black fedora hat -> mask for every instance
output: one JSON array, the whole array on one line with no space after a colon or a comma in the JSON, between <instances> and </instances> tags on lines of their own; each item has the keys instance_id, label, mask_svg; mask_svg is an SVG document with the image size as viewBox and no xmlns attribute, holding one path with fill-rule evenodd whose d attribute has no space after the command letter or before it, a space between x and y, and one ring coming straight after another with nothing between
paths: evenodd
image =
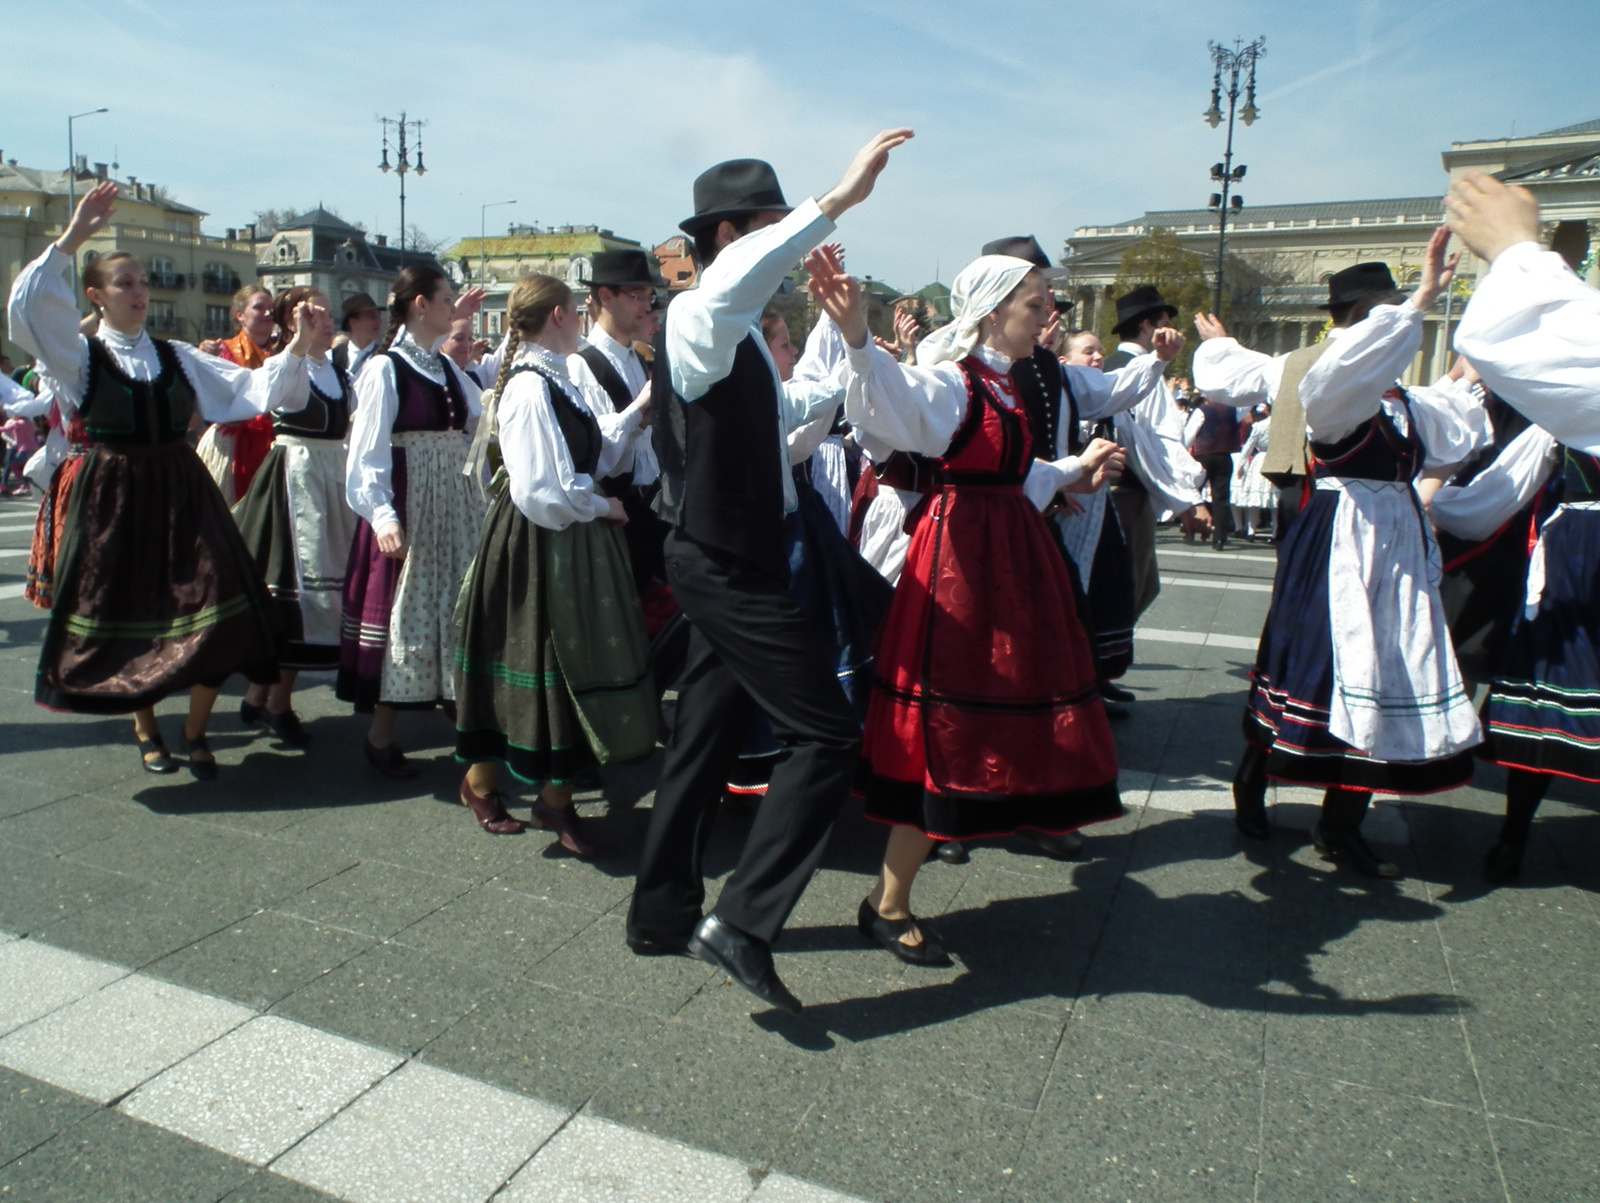
<instances>
[{"instance_id":1,"label":"black fedora hat","mask_svg":"<svg viewBox=\"0 0 1600 1203\"><path fill-rule=\"evenodd\" d=\"M701 174L695 181L693 189L695 214L680 223L680 229L690 236L724 219L752 213L775 211L786 213L792 211L784 197L773 168L763 160L741 159L719 163Z\"/></svg>"},{"instance_id":2,"label":"black fedora hat","mask_svg":"<svg viewBox=\"0 0 1600 1203\"><path fill-rule=\"evenodd\" d=\"M586 278L579 282L585 287L605 286L610 287L665 287L665 281L657 272L650 256L643 250L622 249L598 252L592 256Z\"/></svg>"},{"instance_id":3,"label":"black fedora hat","mask_svg":"<svg viewBox=\"0 0 1600 1203\"><path fill-rule=\"evenodd\" d=\"M1329 280L1329 301L1322 308L1332 308L1350 304L1373 293L1395 293L1399 290L1386 263L1370 262L1357 264L1332 275Z\"/></svg>"},{"instance_id":4,"label":"black fedora hat","mask_svg":"<svg viewBox=\"0 0 1600 1203\"><path fill-rule=\"evenodd\" d=\"M1164 301L1156 287L1152 285L1142 285L1116 299L1117 321L1115 329L1120 329L1152 313L1163 312L1169 319L1177 317L1178 309Z\"/></svg>"},{"instance_id":5,"label":"black fedora hat","mask_svg":"<svg viewBox=\"0 0 1600 1203\"><path fill-rule=\"evenodd\" d=\"M364 312L373 311L380 308L374 299L368 293L358 292L347 296L342 303L340 329L348 332L350 319Z\"/></svg>"},{"instance_id":6,"label":"black fedora hat","mask_svg":"<svg viewBox=\"0 0 1600 1203\"><path fill-rule=\"evenodd\" d=\"M1059 278L1067 273L1053 264L1034 236L1013 236L994 240L985 244L980 251L984 255L1003 255L1026 260L1042 270L1048 278Z\"/></svg>"}]
</instances>

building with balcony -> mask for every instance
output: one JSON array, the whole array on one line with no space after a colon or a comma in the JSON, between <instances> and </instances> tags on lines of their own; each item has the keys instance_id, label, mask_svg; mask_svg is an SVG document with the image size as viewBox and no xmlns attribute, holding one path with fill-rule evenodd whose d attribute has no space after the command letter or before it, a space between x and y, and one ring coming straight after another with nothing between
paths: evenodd
<instances>
[{"instance_id":1,"label":"building with balcony","mask_svg":"<svg viewBox=\"0 0 1600 1203\"><path fill-rule=\"evenodd\" d=\"M587 278L594 254L604 250L643 250L641 243L593 225L543 228L530 225L512 224L504 235L464 237L443 253L445 266L460 287L484 286L489 294L475 321L475 331L486 338L503 333L506 304L511 289L524 274L546 274L565 281L578 294L580 313L588 291L581 282Z\"/></svg>"},{"instance_id":2,"label":"building with balcony","mask_svg":"<svg viewBox=\"0 0 1600 1203\"><path fill-rule=\"evenodd\" d=\"M221 238L202 233L203 212L171 199L161 187L131 178L117 180L120 198L111 224L88 242L79 255L80 267L94 257L117 251L131 252L144 263L152 290L147 324L151 334L194 342L233 331L228 302L240 281L254 276L254 247L234 229ZM12 160L0 163L0 287L8 291L18 273L63 233L70 216L67 172L26 168ZM112 178L108 164L90 164L80 156L73 182L78 197L101 181ZM15 360L21 351L7 340L4 348Z\"/></svg>"},{"instance_id":3,"label":"building with balcony","mask_svg":"<svg viewBox=\"0 0 1600 1203\"><path fill-rule=\"evenodd\" d=\"M1251 207L1229 216L1227 242L1230 275L1247 277L1237 332L1243 341L1265 352L1280 353L1315 341L1326 321L1326 284L1330 275L1359 261L1385 260L1402 287L1409 287L1420 269L1428 240L1443 217L1443 195L1449 180L1441 177L1438 195L1408 198L1320 202ZM1600 119L1524 137L1456 142L1441 157L1450 178L1474 168L1528 186L1541 200L1547 243L1600 284L1592 249L1600 240ZM1173 232L1184 249L1202 256L1209 274L1215 270L1218 237L1217 212L1209 209L1156 210L1112 224L1079 227L1067 241L1063 263L1069 275L1057 288L1078 304L1073 317L1078 328L1099 330L1108 325L1115 306L1115 281L1123 253L1157 228ZM1433 377L1446 360L1451 330L1485 265L1466 254L1455 287L1426 319L1423 348L1408 382Z\"/></svg>"},{"instance_id":4,"label":"building with balcony","mask_svg":"<svg viewBox=\"0 0 1600 1203\"><path fill-rule=\"evenodd\" d=\"M389 245L384 234L369 240L366 231L319 206L279 227L270 237L258 243L254 270L264 287L275 295L294 286L316 287L330 297L336 313L346 297L362 291L374 298L380 306L385 305L395 279L405 267L416 262L440 266L432 252L400 249Z\"/></svg>"}]
</instances>

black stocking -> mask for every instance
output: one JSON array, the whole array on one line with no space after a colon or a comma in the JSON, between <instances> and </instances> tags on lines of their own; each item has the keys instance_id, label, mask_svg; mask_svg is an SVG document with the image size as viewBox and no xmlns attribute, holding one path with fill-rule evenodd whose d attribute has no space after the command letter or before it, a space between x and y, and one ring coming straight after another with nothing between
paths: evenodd
<instances>
[{"instance_id":1,"label":"black stocking","mask_svg":"<svg viewBox=\"0 0 1600 1203\"><path fill-rule=\"evenodd\" d=\"M1514 768L1509 771L1506 795L1506 815L1500 837L1502 842L1523 846L1527 843L1533 819L1551 780L1550 775Z\"/></svg>"},{"instance_id":2,"label":"black stocking","mask_svg":"<svg viewBox=\"0 0 1600 1203\"><path fill-rule=\"evenodd\" d=\"M1372 796L1370 792L1335 789L1329 789L1325 794L1322 805L1322 821L1327 828L1352 831L1359 828L1368 810Z\"/></svg>"},{"instance_id":3,"label":"black stocking","mask_svg":"<svg viewBox=\"0 0 1600 1203\"><path fill-rule=\"evenodd\" d=\"M1263 806L1268 782L1266 773L1268 752L1253 742L1247 740L1245 750L1239 762L1233 782L1233 786L1236 802L1258 808Z\"/></svg>"}]
</instances>

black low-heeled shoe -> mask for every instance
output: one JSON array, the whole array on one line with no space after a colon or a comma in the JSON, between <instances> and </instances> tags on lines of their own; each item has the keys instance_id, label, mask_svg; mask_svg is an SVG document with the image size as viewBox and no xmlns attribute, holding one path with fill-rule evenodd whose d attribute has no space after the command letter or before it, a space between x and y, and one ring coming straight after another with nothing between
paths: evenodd
<instances>
[{"instance_id":1,"label":"black low-heeled shoe","mask_svg":"<svg viewBox=\"0 0 1600 1203\"><path fill-rule=\"evenodd\" d=\"M257 728L262 727L266 711L264 706L257 706L246 701L241 701L239 712L240 721L247 727Z\"/></svg>"},{"instance_id":2,"label":"black low-heeled shoe","mask_svg":"<svg viewBox=\"0 0 1600 1203\"><path fill-rule=\"evenodd\" d=\"M970 858L965 846L962 842L953 840L941 840L935 842L928 855L927 860L937 859L946 864L959 865L968 863Z\"/></svg>"},{"instance_id":3,"label":"black low-heeled shoe","mask_svg":"<svg viewBox=\"0 0 1600 1203\"><path fill-rule=\"evenodd\" d=\"M183 751L190 755L189 765L192 776L201 781L212 781L218 777L218 767L214 758L208 761L199 761L194 759L192 754L197 751L211 754L207 736L189 737L186 732L181 735L181 746Z\"/></svg>"},{"instance_id":4,"label":"black low-heeled shoe","mask_svg":"<svg viewBox=\"0 0 1600 1203\"><path fill-rule=\"evenodd\" d=\"M949 967L953 962L943 946L936 941L929 929L912 915L900 920L885 919L874 910L868 899L864 899L858 912L858 928L863 936L875 942L907 964L922 967ZM915 926L921 931L922 939L918 945L907 945L899 938Z\"/></svg>"},{"instance_id":5,"label":"black low-heeled shoe","mask_svg":"<svg viewBox=\"0 0 1600 1203\"><path fill-rule=\"evenodd\" d=\"M179 766L176 760L169 753L159 733L151 739L145 739L136 733L136 741L139 747L141 764L145 771L160 775L168 775L178 771ZM145 759L151 752L158 752L159 756L154 760Z\"/></svg>"},{"instance_id":6,"label":"black low-heeled shoe","mask_svg":"<svg viewBox=\"0 0 1600 1203\"><path fill-rule=\"evenodd\" d=\"M1486 882L1495 885L1504 884L1516 879L1520 874L1525 846L1501 838L1487 853L1484 860L1483 876Z\"/></svg>"},{"instance_id":7,"label":"black low-heeled shoe","mask_svg":"<svg viewBox=\"0 0 1600 1203\"><path fill-rule=\"evenodd\" d=\"M310 734L305 731L295 712L291 709L279 714L266 710L262 710L261 719L267 730L276 737L279 742L291 748L300 749L308 747L312 741Z\"/></svg>"},{"instance_id":8,"label":"black low-heeled shoe","mask_svg":"<svg viewBox=\"0 0 1600 1203\"><path fill-rule=\"evenodd\" d=\"M1380 857L1365 840L1359 830L1331 827L1319 821L1313 827L1313 843L1319 855L1323 860L1346 865L1367 876L1390 880L1398 879L1403 875L1399 866Z\"/></svg>"}]
</instances>

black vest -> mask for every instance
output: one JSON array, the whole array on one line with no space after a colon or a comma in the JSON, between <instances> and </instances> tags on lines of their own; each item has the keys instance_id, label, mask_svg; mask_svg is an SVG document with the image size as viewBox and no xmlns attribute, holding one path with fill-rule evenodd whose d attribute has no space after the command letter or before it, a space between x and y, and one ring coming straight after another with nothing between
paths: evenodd
<instances>
[{"instance_id":1,"label":"black vest","mask_svg":"<svg viewBox=\"0 0 1600 1203\"><path fill-rule=\"evenodd\" d=\"M346 438L349 428L351 385L345 369L335 361L334 366L340 389L340 396L331 397L321 392L314 383L310 383L308 404L300 411L293 413L274 413L273 418L275 431L301 437L341 440Z\"/></svg>"},{"instance_id":2,"label":"black vest","mask_svg":"<svg viewBox=\"0 0 1600 1203\"><path fill-rule=\"evenodd\" d=\"M1068 454L1076 454L1083 449L1076 398L1071 389L1070 378L1053 352L1040 346L1029 359L1014 361L1011 377L1019 392L1034 435L1034 454L1036 458L1056 459L1058 433L1063 416L1060 401L1063 391L1067 398L1066 429Z\"/></svg>"},{"instance_id":3,"label":"black vest","mask_svg":"<svg viewBox=\"0 0 1600 1203\"><path fill-rule=\"evenodd\" d=\"M154 381L137 381L125 374L99 339L89 337L89 376L78 411L89 442L114 447L161 445L184 440L196 406L195 393L181 366L177 353L167 340L152 339L161 370Z\"/></svg>"},{"instance_id":4,"label":"black vest","mask_svg":"<svg viewBox=\"0 0 1600 1203\"><path fill-rule=\"evenodd\" d=\"M580 350L578 354L590 368L598 382L611 399L617 412L623 412L634 399L626 383L603 352L591 345Z\"/></svg>"},{"instance_id":5,"label":"black vest","mask_svg":"<svg viewBox=\"0 0 1600 1203\"><path fill-rule=\"evenodd\" d=\"M657 513L692 539L743 557L786 581L789 573L784 534L783 478L789 467L781 457L776 378L753 333L739 344L730 373L693 402L686 402L673 390L664 330L654 359L653 394L657 408L653 439L661 470L661 489L653 505Z\"/></svg>"},{"instance_id":6,"label":"black vest","mask_svg":"<svg viewBox=\"0 0 1600 1203\"><path fill-rule=\"evenodd\" d=\"M531 372L541 377L546 383L553 412L572 459L575 471L580 474L593 476L604 444L597 419L587 410L576 403L556 379L532 364L525 363L516 366L508 373L507 381L524 372Z\"/></svg>"}]
</instances>

